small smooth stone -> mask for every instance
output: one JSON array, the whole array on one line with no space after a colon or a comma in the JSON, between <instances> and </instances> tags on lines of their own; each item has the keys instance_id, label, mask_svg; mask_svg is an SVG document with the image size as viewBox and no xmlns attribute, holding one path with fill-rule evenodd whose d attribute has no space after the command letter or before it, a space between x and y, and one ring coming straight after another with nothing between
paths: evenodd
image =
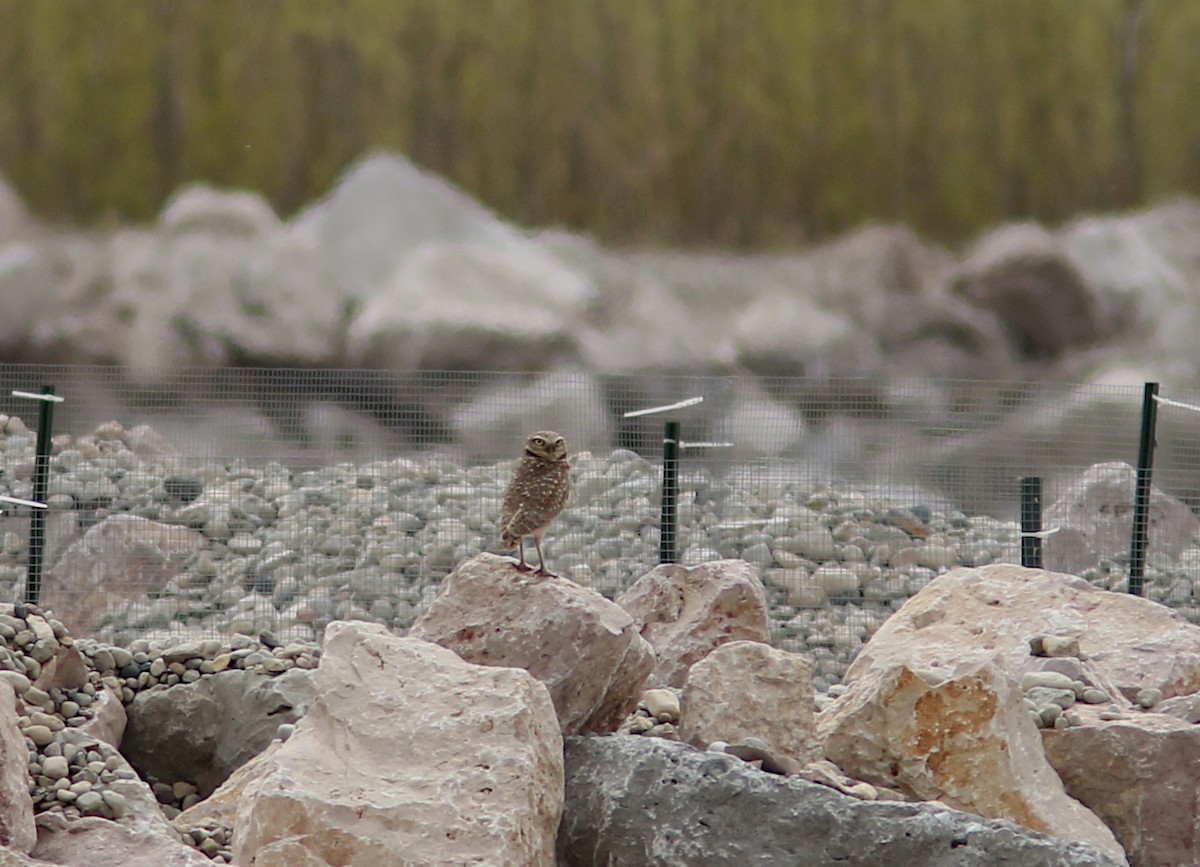
<instances>
[{"instance_id":1,"label":"small smooth stone","mask_svg":"<svg viewBox=\"0 0 1200 867\"><path fill-rule=\"evenodd\" d=\"M30 688L32 684L29 678L25 675L15 671L4 670L0 670L0 678L6 680L11 684L18 695L24 695Z\"/></svg>"},{"instance_id":2,"label":"small smooth stone","mask_svg":"<svg viewBox=\"0 0 1200 867\"><path fill-rule=\"evenodd\" d=\"M80 707L78 703L72 700L66 700L60 706L60 712L64 718L70 718L75 716L80 712Z\"/></svg>"},{"instance_id":3,"label":"small smooth stone","mask_svg":"<svg viewBox=\"0 0 1200 867\"><path fill-rule=\"evenodd\" d=\"M89 791L78 796L75 804L83 815L97 815L103 813L105 809L105 802L102 794L94 791Z\"/></svg>"},{"instance_id":4,"label":"small smooth stone","mask_svg":"<svg viewBox=\"0 0 1200 867\"><path fill-rule=\"evenodd\" d=\"M1162 701L1163 694L1161 689L1155 688L1142 688L1137 694L1137 702L1142 708L1149 709Z\"/></svg>"},{"instance_id":5,"label":"small smooth stone","mask_svg":"<svg viewBox=\"0 0 1200 867\"><path fill-rule=\"evenodd\" d=\"M1046 656L1055 657L1080 657L1080 649L1078 637L1048 636L1042 636L1042 648Z\"/></svg>"},{"instance_id":6,"label":"small smooth stone","mask_svg":"<svg viewBox=\"0 0 1200 867\"><path fill-rule=\"evenodd\" d=\"M1100 689L1093 687L1089 687L1084 690L1081 699L1084 703L1091 704L1101 704L1109 701L1109 697L1107 693Z\"/></svg>"},{"instance_id":7,"label":"small smooth stone","mask_svg":"<svg viewBox=\"0 0 1200 867\"><path fill-rule=\"evenodd\" d=\"M649 717L637 716L629 723L629 730L631 734L643 734L651 730L655 725L655 720Z\"/></svg>"},{"instance_id":8,"label":"small smooth stone","mask_svg":"<svg viewBox=\"0 0 1200 867\"><path fill-rule=\"evenodd\" d=\"M1036 687L1045 687L1059 689L1073 689L1073 679L1067 675L1052 671L1031 671L1022 675L1020 681L1021 690L1027 691Z\"/></svg>"},{"instance_id":9,"label":"small smooth stone","mask_svg":"<svg viewBox=\"0 0 1200 867\"><path fill-rule=\"evenodd\" d=\"M51 743L54 739L53 733L48 726L40 725L31 725L24 730L24 734L39 748L45 747Z\"/></svg>"},{"instance_id":10,"label":"small smooth stone","mask_svg":"<svg viewBox=\"0 0 1200 867\"><path fill-rule=\"evenodd\" d=\"M65 778L69 773L69 764L66 758L61 756L51 756L44 759L42 771L44 775L52 780L57 780Z\"/></svg>"},{"instance_id":11,"label":"small smooth stone","mask_svg":"<svg viewBox=\"0 0 1200 867\"><path fill-rule=\"evenodd\" d=\"M1035 687L1026 692L1026 696L1033 701L1040 708L1052 703L1064 710L1074 705L1077 700L1073 689L1058 689L1047 687Z\"/></svg>"},{"instance_id":12,"label":"small smooth stone","mask_svg":"<svg viewBox=\"0 0 1200 867\"><path fill-rule=\"evenodd\" d=\"M58 716L52 713L40 712L34 712L29 716L31 724L48 726L52 731L61 731L63 728L63 720Z\"/></svg>"},{"instance_id":13,"label":"small smooth stone","mask_svg":"<svg viewBox=\"0 0 1200 867\"><path fill-rule=\"evenodd\" d=\"M680 718L681 710L678 696L673 691L666 689L651 689L644 692L641 699L641 704L649 712L650 716L665 722L675 722Z\"/></svg>"},{"instance_id":14,"label":"small smooth stone","mask_svg":"<svg viewBox=\"0 0 1200 867\"><path fill-rule=\"evenodd\" d=\"M114 818L121 818L128 812L128 805L125 796L118 792L106 789L100 793L103 800L108 806L111 811Z\"/></svg>"}]
</instances>

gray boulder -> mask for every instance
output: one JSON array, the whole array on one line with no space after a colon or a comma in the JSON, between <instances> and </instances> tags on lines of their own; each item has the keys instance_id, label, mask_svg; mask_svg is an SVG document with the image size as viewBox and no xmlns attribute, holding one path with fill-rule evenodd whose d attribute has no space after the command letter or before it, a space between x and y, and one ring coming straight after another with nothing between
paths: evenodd
<instances>
[{"instance_id":1,"label":"gray boulder","mask_svg":"<svg viewBox=\"0 0 1200 867\"><path fill-rule=\"evenodd\" d=\"M316 247L285 231L263 200L248 194L192 186L169 202L154 230L122 229L98 244L88 262L77 267L56 316L38 325L38 349L63 362L116 363L134 368L134 376L145 385L165 381L177 368L227 366L248 363L310 366L339 364L349 310L336 276L323 267Z\"/></svg>"},{"instance_id":2,"label":"gray boulder","mask_svg":"<svg viewBox=\"0 0 1200 867\"><path fill-rule=\"evenodd\" d=\"M1078 574L1095 565L1102 559L1112 559L1129 552L1133 528L1136 470L1127 463L1117 461L1097 464L1086 470L1067 486L1061 497L1044 512L1044 526L1058 529L1045 542L1045 565L1050 570ZM1186 503L1152 486L1148 506L1148 543L1151 551L1176 560L1183 554L1200 528L1200 523Z\"/></svg>"},{"instance_id":3,"label":"gray boulder","mask_svg":"<svg viewBox=\"0 0 1200 867\"><path fill-rule=\"evenodd\" d=\"M1061 244L1073 268L1085 278L1106 321L1112 323L1114 335L1103 356L1128 364L1152 366L1161 372L1154 379L1189 381L1200 373L1194 346L1200 315L1195 288L1200 280L1200 201L1182 198L1134 213L1083 217L1067 226L1060 233Z\"/></svg>"},{"instance_id":4,"label":"gray boulder","mask_svg":"<svg viewBox=\"0 0 1200 867\"><path fill-rule=\"evenodd\" d=\"M658 739L618 736L566 739L566 804L557 842L559 864L565 867L700 864L710 867L785 864L789 867L887 867L893 865L932 867L1116 867L1117 862L1088 846L1057 840L1006 821L986 819L932 804L861 801L815 783L763 773L732 757Z\"/></svg>"},{"instance_id":5,"label":"gray boulder","mask_svg":"<svg viewBox=\"0 0 1200 867\"><path fill-rule=\"evenodd\" d=\"M1067 255L1059 239L1036 224L1023 223L1003 226L984 236L968 254L952 284L953 292L1000 317L1021 357L1041 360L1058 358L1070 351L1088 346L1106 335L1105 322L1091 286Z\"/></svg>"},{"instance_id":6,"label":"gray boulder","mask_svg":"<svg viewBox=\"0 0 1200 867\"><path fill-rule=\"evenodd\" d=\"M354 364L383 369L547 370L578 357L574 328L591 300L591 283L527 240L498 245L438 241L423 245L407 256L379 290L367 300L349 328L348 353Z\"/></svg>"},{"instance_id":7,"label":"gray boulder","mask_svg":"<svg viewBox=\"0 0 1200 867\"><path fill-rule=\"evenodd\" d=\"M524 242L523 236L446 179L421 169L401 155L376 151L349 168L326 197L305 208L290 224L290 231L319 248L322 260L353 299L366 300L383 289L402 262L418 249L433 242L498 247Z\"/></svg>"},{"instance_id":8,"label":"gray boulder","mask_svg":"<svg viewBox=\"0 0 1200 867\"><path fill-rule=\"evenodd\" d=\"M315 693L312 670L292 669L276 677L246 670L227 670L191 683L141 691L128 708L128 722L120 752L143 774L168 783L186 781L195 784L201 797L206 797L238 767L268 746L281 724L295 722L305 714Z\"/></svg>"}]
</instances>

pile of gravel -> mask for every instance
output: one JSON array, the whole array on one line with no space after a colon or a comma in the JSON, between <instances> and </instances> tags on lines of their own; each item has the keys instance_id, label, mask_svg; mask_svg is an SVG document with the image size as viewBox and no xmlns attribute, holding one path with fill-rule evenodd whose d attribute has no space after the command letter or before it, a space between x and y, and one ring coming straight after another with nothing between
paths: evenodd
<instances>
[{"instance_id":1,"label":"pile of gravel","mask_svg":"<svg viewBox=\"0 0 1200 867\"><path fill-rule=\"evenodd\" d=\"M457 563L485 550L499 551L497 522L512 463L466 466L441 454L294 470L274 461L258 467L244 461L188 467L153 430L110 422L85 437L56 436L48 486L51 517L67 520L70 540L113 515L138 516L150 524L193 534L195 548L150 593L108 593L91 635L122 646L140 639L173 643L270 632L282 643L319 641L327 624L336 619L368 619L403 634ZM793 474L783 461L734 467L719 478L702 468L685 470L680 481L678 546L681 562L689 565L720 558L740 558L759 566L768 590L774 641L784 649L807 652L816 658L815 682L820 689L838 681L862 645L894 610L941 571L960 565L1019 562L1018 524L965 514L928 495L847 488ZM547 537L545 553L553 571L612 598L656 564L659 545L659 468L630 451L617 450L605 455L575 454L572 465L573 499ZM30 498L34 436L17 417L0 416L0 493ZM1177 564L1152 557L1146 576L1147 594L1200 621L1190 577ZM24 579L25 537L10 519L0 544L0 594L19 595ZM1122 564L1103 561L1083 576L1109 589L1122 590Z\"/></svg>"},{"instance_id":2,"label":"pile of gravel","mask_svg":"<svg viewBox=\"0 0 1200 867\"><path fill-rule=\"evenodd\" d=\"M322 652L317 643L280 643L267 633L257 637L235 635L226 640L211 639L172 644L140 638L127 647L112 646L94 639L73 639L63 624L35 605L0 604L0 677L8 682L20 698L18 722L29 752L29 790L36 813L57 813L69 818L92 816L119 821L132 812L130 800L143 796L139 776L117 750L98 736L97 728L103 728L105 702L131 703L140 690L193 682L235 667L275 676L293 668L316 668ZM170 819L199 800L196 786L186 781L145 780L163 812ZM181 838L215 860L232 861L230 829L218 823L189 830Z\"/></svg>"}]
</instances>

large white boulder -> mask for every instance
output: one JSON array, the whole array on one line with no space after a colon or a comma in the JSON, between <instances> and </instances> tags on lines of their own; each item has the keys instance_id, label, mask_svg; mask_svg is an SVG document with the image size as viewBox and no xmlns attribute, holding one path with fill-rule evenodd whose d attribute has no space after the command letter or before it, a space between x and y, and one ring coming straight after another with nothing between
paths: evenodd
<instances>
[{"instance_id":1,"label":"large white boulder","mask_svg":"<svg viewBox=\"0 0 1200 867\"><path fill-rule=\"evenodd\" d=\"M740 640L767 642L770 636L764 587L755 566L740 560L721 560L690 567L677 564L663 564L648 572L617 598L616 602L632 616L643 637L653 646L657 659L651 683L656 686L683 687L690 667L723 643Z\"/></svg>"},{"instance_id":2,"label":"large white boulder","mask_svg":"<svg viewBox=\"0 0 1200 867\"><path fill-rule=\"evenodd\" d=\"M253 766L257 777L245 782L238 802L234 842L235 862L260 867L386 867L390 865L475 863L553 865L555 837L563 802L562 738L546 688L523 670L469 664L450 651L424 641L390 635L382 626L341 620L327 628L314 703L288 740Z\"/></svg>"},{"instance_id":3,"label":"large white boulder","mask_svg":"<svg viewBox=\"0 0 1200 867\"><path fill-rule=\"evenodd\" d=\"M652 648L639 634L633 618L625 610L597 593L560 578L546 578L517 571L513 559L485 553L464 562L443 580L440 592L413 624L409 636L443 645L473 664L521 667L547 686L564 734L613 732L635 707L655 662Z\"/></svg>"}]
</instances>

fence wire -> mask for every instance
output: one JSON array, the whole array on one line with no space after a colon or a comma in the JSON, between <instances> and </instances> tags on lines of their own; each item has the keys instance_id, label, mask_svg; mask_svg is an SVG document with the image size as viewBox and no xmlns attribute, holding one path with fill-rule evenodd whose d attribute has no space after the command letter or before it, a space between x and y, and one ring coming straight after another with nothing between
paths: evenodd
<instances>
[{"instance_id":1,"label":"fence wire","mask_svg":"<svg viewBox=\"0 0 1200 867\"><path fill-rule=\"evenodd\" d=\"M733 377L265 369L157 371L126 368L0 365L0 497L33 500L39 401L11 394L53 386L58 395L47 479L42 599L74 632L118 643L137 637L182 639L268 631L278 640L317 638L333 618L364 618L403 632L456 564L481 551L501 552L497 527L502 496L526 434L543 428L563 433L572 451L572 499L545 539L545 558L556 573L614 597L658 563L664 424L680 423L676 551L685 565L738 557L758 566L768 593L774 643L815 656L819 684L832 683L886 616L939 573L955 566L1020 561L1020 489L1023 476L1044 480L1046 565L1125 591L1142 387L951 380L878 381ZM1199 623L1200 550L1194 511L1200 495L1200 393L1164 388L1160 413L1145 592ZM32 506L0 501L0 595L15 602L27 594Z\"/></svg>"}]
</instances>

